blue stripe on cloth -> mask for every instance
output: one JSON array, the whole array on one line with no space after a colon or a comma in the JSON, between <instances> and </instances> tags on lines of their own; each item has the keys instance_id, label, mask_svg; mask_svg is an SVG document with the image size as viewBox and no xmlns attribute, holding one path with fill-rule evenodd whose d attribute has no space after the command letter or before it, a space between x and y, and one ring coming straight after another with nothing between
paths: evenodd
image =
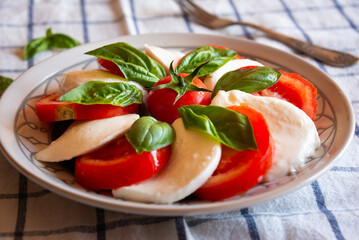
<instances>
[{"instance_id":1,"label":"blue stripe on cloth","mask_svg":"<svg viewBox=\"0 0 359 240\"><path fill-rule=\"evenodd\" d=\"M96 209L96 215L97 223L96 228L97 236L97 240L106 240L106 228L105 215L105 211L103 209L97 208Z\"/></svg>"},{"instance_id":2,"label":"blue stripe on cloth","mask_svg":"<svg viewBox=\"0 0 359 240\"><path fill-rule=\"evenodd\" d=\"M320 188L318 181L314 181L311 185L314 193L319 210L324 213L328 220L334 234L338 240L344 240L344 238L341 231L336 218L332 212L326 207L323 194Z\"/></svg>"},{"instance_id":3,"label":"blue stripe on cloth","mask_svg":"<svg viewBox=\"0 0 359 240\"><path fill-rule=\"evenodd\" d=\"M236 17L238 21L242 21L241 17L240 16L239 12L236 7L233 1L234 0L228 0L230 5L231 5L234 11ZM244 32L245 36L249 39L253 40L253 38L245 26L241 26Z\"/></svg>"},{"instance_id":4,"label":"blue stripe on cloth","mask_svg":"<svg viewBox=\"0 0 359 240\"><path fill-rule=\"evenodd\" d=\"M259 234L254 217L250 214L249 213L248 208L245 208L240 210L242 215L243 215L245 219L248 226L248 228L249 234L252 240L258 240L260 239Z\"/></svg>"},{"instance_id":5,"label":"blue stripe on cloth","mask_svg":"<svg viewBox=\"0 0 359 240\"><path fill-rule=\"evenodd\" d=\"M182 217L175 217L175 222L177 234L178 240L185 240L187 239L185 227L184 218Z\"/></svg>"},{"instance_id":6,"label":"blue stripe on cloth","mask_svg":"<svg viewBox=\"0 0 359 240\"><path fill-rule=\"evenodd\" d=\"M80 0L80 4L82 21L83 29L83 33L84 43L88 43L89 41L88 26L87 22L86 7L85 0Z\"/></svg>"},{"instance_id":7,"label":"blue stripe on cloth","mask_svg":"<svg viewBox=\"0 0 359 240\"><path fill-rule=\"evenodd\" d=\"M130 4L131 8L132 17L136 32L136 34L139 34L140 33L137 20L135 12L134 0L130 0Z\"/></svg>"},{"instance_id":8,"label":"blue stripe on cloth","mask_svg":"<svg viewBox=\"0 0 359 240\"><path fill-rule=\"evenodd\" d=\"M42 190L42 191L30 193L27 193L27 198L41 197L50 193L50 191L46 190ZM15 199L19 198L19 194L0 194L0 199Z\"/></svg>"},{"instance_id":9,"label":"blue stripe on cloth","mask_svg":"<svg viewBox=\"0 0 359 240\"><path fill-rule=\"evenodd\" d=\"M156 224L167 222L173 220L173 217L141 217L143 218L127 219L128 218L115 221L107 222L104 230L111 230L128 226L138 226ZM97 233L97 226L81 225L74 225L76 226L71 226L59 229L55 229L38 231L37 230L25 231L23 232L23 236L29 236L33 238L37 236L41 236L41 237L53 235L57 235L74 232L79 233ZM14 232L0 232L0 237L14 237Z\"/></svg>"},{"instance_id":10,"label":"blue stripe on cloth","mask_svg":"<svg viewBox=\"0 0 359 240\"><path fill-rule=\"evenodd\" d=\"M20 174L19 177L19 185L18 204L17 217L15 229L15 240L22 240L23 238L25 225L26 221L27 201L27 187L28 183L26 177Z\"/></svg>"},{"instance_id":11,"label":"blue stripe on cloth","mask_svg":"<svg viewBox=\"0 0 359 240\"><path fill-rule=\"evenodd\" d=\"M352 29L359 33L359 29L358 28L350 18L345 12L343 9L343 7L339 4L337 0L332 0L335 6L341 14L347 21Z\"/></svg>"},{"instance_id":12,"label":"blue stripe on cloth","mask_svg":"<svg viewBox=\"0 0 359 240\"><path fill-rule=\"evenodd\" d=\"M285 0L279 0L283 6L285 10L285 11L296 27L302 34L305 38L307 42L312 43L312 42L309 36L304 30L298 23L294 17L291 11L287 5L284 1ZM323 64L317 61L316 62L321 69L326 72L327 72Z\"/></svg>"},{"instance_id":13,"label":"blue stripe on cloth","mask_svg":"<svg viewBox=\"0 0 359 240\"><path fill-rule=\"evenodd\" d=\"M329 171L345 172L359 172L359 167L347 167L335 166Z\"/></svg>"},{"instance_id":14,"label":"blue stripe on cloth","mask_svg":"<svg viewBox=\"0 0 359 240\"><path fill-rule=\"evenodd\" d=\"M355 125L355 136L359 137L359 126L357 122Z\"/></svg>"}]
</instances>

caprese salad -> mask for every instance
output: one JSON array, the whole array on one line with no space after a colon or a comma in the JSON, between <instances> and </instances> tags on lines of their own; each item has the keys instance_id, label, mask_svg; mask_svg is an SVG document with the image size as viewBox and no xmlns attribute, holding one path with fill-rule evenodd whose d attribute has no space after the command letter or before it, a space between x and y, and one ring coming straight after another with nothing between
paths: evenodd
<instances>
[{"instance_id":1,"label":"caprese salad","mask_svg":"<svg viewBox=\"0 0 359 240\"><path fill-rule=\"evenodd\" d=\"M314 122L317 109L316 95L317 91L313 84L296 73L289 73L264 66L259 62L241 57L238 53L225 47L211 45L202 46L185 53L147 45L144 52L123 41L101 47L86 53L97 58L100 68L75 71L64 74L58 91L36 100L36 112L40 121L50 122L74 120L61 136L35 155L36 160L48 162L74 161L74 173L77 183L87 189L94 191L109 190L114 197L134 201L167 204L179 201L191 195L209 201L222 200L243 194L261 182L277 179L301 168L321 144Z\"/></svg>"}]
</instances>

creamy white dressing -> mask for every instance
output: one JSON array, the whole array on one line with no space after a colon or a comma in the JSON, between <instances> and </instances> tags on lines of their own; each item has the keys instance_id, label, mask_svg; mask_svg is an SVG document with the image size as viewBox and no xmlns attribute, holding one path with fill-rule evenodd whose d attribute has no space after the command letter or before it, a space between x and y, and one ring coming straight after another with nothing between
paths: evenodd
<instances>
[{"instance_id":1,"label":"creamy white dressing","mask_svg":"<svg viewBox=\"0 0 359 240\"><path fill-rule=\"evenodd\" d=\"M321 143L314 123L303 111L292 104L283 100L271 97L264 97L256 96L236 90L232 90L227 92L219 91L212 101L211 105L215 105L225 107L236 105L245 105L253 108L262 113L267 122L271 134L275 143L275 153L273 161L273 165L269 172L265 177L265 180L273 180L286 175L294 170L303 167L308 157L312 156Z\"/></svg>"}]
</instances>

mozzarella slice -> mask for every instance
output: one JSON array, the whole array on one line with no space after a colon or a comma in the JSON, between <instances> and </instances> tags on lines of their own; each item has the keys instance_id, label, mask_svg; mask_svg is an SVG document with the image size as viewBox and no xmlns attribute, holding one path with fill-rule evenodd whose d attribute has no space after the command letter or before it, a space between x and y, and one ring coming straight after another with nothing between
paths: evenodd
<instances>
[{"instance_id":1,"label":"mozzarella slice","mask_svg":"<svg viewBox=\"0 0 359 240\"><path fill-rule=\"evenodd\" d=\"M264 97L256 96L236 90L232 90L227 92L219 91L212 101L211 105L215 105L225 107L236 105L246 105L253 108L262 113L266 120L270 131L275 143L275 154L272 167L264 180L272 180L286 175L291 172L303 167L308 157L313 156L315 151L321 144L314 122L300 109L290 103L283 100L271 97Z\"/></svg>"},{"instance_id":2,"label":"mozzarella slice","mask_svg":"<svg viewBox=\"0 0 359 240\"><path fill-rule=\"evenodd\" d=\"M171 157L164 167L153 178L138 184L119 188L112 191L114 197L135 201L168 204L182 199L189 195L205 183L208 178L212 175L220 160L221 156L221 147L219 143L202 133L198 131L185 128L181 119L177 119L173 124L176 134L176 139L172 145L172 153Z\"/></svg>"},{"instance_id":3,"label":"mozzarella slice","mask_svg":"<svg viewBox=\"0 0 359 240\"><path fill-rule=\"evenodd\" d=\"M76 121L66 130L64 134L54 141L47 147L36 154L35 155L35 159L48 162L57 162L71 159L74 157L88 153L101 147L112 140L122 135L130 128L134 121L138 119L140 115L134 114L126 115L97 120L81 121Z\"/></svg>"},{"instance_id":4,"label":"mozzarella slice","mask_svg":"<svg viewBox=\"0 0 359 240\"><path fill-rule=\"evenodd\" d=\"M169 74L169 67L171 62L173 61L173 68L175 69L179 62L185 54L181 52L173 50L169 50L162 48L145 44L144 49L145 47L145 53L150 57L156 61L161 65L163 66L167 74Z\"/></svg>"},{"instance_id":5,"label":"mozzarella slice","mask_svg":"<svg viewBox=\"0 0 359 240\"><path fill-rule=\"evenodd\" d=\"M217 70L211 74L210 74L204 79L204 83L209 90L213 90L216 84L221 77L227 72L237 70L237 69L249 66L263 66L261 63L253 60L247 59L233 59L235 60L231 60Z\"/></svg>"},{"instance_id":6,"label":"mozzarella slice","mask_svg":"<svg viewBox=\"0 0 359 240\"><path fill-rule=\"evenodd\" d=\"M122 82L134 85L136 86L143 92L145 91L143 87L139 84L135 82L126 80L126 79L119 76L100 69L84 69L86 70L81 70L69 72L64 74L62 80L61 78L59 89L61 94L64 94L77 87L91 81L115 82Z\"/></svg>"}]
</instances>

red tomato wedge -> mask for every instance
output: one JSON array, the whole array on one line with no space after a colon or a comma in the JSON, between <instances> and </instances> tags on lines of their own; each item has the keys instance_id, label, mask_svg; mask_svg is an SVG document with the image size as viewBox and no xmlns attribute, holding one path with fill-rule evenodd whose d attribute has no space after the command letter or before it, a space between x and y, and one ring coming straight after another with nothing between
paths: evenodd
<instances>
[{"instance_id":1,"label":"red tomato wedge","mask_svg":"<svg viewBox=\"0 0 359 240\"><path fill-rule=\"evenodd\" d=\"M180 116L178 112L178 108L182 106L198 104L199 105L209 105L211 93L210 92L196 91L188 91L174 104L177 95L176 91L168 88L158 89L150 91L148 98L148 104L149 110L152 116L156 118L157 120L166 122L171 124ZM204 84L199 78L195 77L193 80L193 84L201 88L207 88ZM156 83L155 86L169 83L171 80L171 76L167 76ZM178 75L184 77L189 74L179 73Z\"/></svg>"},{"instance_id":2,"label":"red tomato wedge","mask_svg":"<svg viewBox=\"0 0 359 240\"><path fill-rule=\"evenodd\" d=\"M123 73L122 72L116 64L111 61L105 59L99 58L97 58L97 63L98 61L99 65L108 70L110 73L124 77Z\"/></svg>"},{"instance_id":3,"label":"red tomato wedge","mask_svg":"<svg viewBox=\"0 0 359 240\"><path fill-rule=\"evenodd\" d=\"M262 114L251 108L246 106L233 106L228 108L248 116L252 124L253 130L257 145L257 150L252 150L238 151L222 145L222 156L219 165L213 174L204 185L199 188L194 194L204 200L214 201L229 198L246 192L258 184L272 166L272 162L275 150L274 143L271 136L265 119Z\"/></svg>"},{"instance_id":4,"label":"red tomato wedge","mask_svg":"<svg viewBox=\"0 0 359 240\"><path fill-rule=\"evenodd\" d=\"M77 158L75 164L75 173L76 181L82 186L88 189L96 191L97 190L112 189L137 183L150 178L160 170L165 165L171 154L171 147L169 146L149 152L142 152L141 154L137 154L134 148L130 144L124 136L123 136L103 148L96 151Z\"/></svg>"},{"instance_id":5,"label":"red tomato wedge","mask_svg":"<svg viewBox=\"0 0 359 240\"><path fill-rule=\"evenodd\" d=\"M72 119L81 120L92 120L106 118L128 114L133 113L138 113L139 104L132 104L125 107L117 106L106 104L84 105L75 103L58 101L60 95L55 93L55 94L48 95L37 100L35 104L36 113L40 121L46 122L50 122L66 120Z\"/></svg>"},{"instance_id":6,"label":"red tomato wedge","mask_svg":"<svg viewBox=\"0 0 359 240\"><path fill-rule=\"evenodd\" d=\"M269 88L256 93L262 96L268 96L280 98L292 103L296 106L301 109L314 121L316 115L317 109L317 103L316 99L317 95L317 90L312 83L307 80L299 75L295 73L289 73L282 71L280 71L282 74L280 78L276 84Z\"/></svg>"}]
</instances>

